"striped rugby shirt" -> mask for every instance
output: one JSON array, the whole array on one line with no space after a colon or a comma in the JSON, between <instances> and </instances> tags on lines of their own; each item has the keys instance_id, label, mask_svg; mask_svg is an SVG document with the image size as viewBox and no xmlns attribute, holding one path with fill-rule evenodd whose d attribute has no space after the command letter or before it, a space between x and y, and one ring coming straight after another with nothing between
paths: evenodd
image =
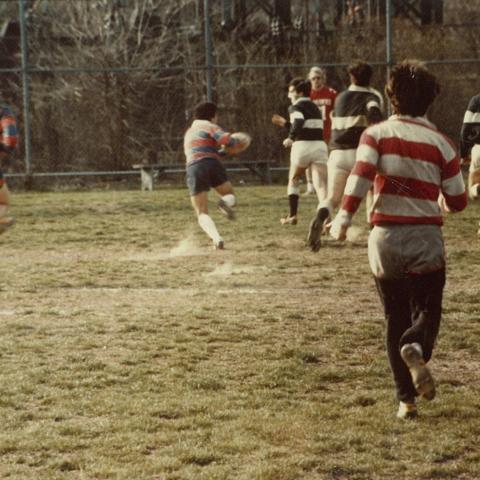
<instances>
[{"instance_id":1,"label":"striped rugby shirt","mask_svg":"<svg viewBox=\"0 0 480 480\"><path fill-rule=\"evenodd\" d=\"M0 107L0 158L7 158L16 149L18 142L18 136L16 119L11 111L8 107ZM5 180L3 176L3 173L0 169L0 188L5 184Z\"/></svg>"},{"instance_id":2,"label":"striped rugby shirt","mask_svg":"<svg viewBox=\"0 0 480 480\"><path fill-rule=\"evenodd\" d=\"M378 121L382 120L383 99L380 93L376 90L370 87L363 87L351 84L348 89L342 92L337 96L332 114L332 127L330 145L330 150L337 150L356 149L361 135L367 126Z\"/></svg>"},{"instance_id":3,"label":"striped rugby shirt","mask_svg":"<svg viewBox=\"0 0 480 480\"><path fill-rule=\"evenodd\" d=\"M18 141L18 137L16 120L11 110L7 107L0 107L0 153L3 157L11 153L16 149Z\"/></svg>"},{"instance_id":4,"label":"striped rugby shirt","mask_svg":"<svg viewBox=\"0 0 480 480\"><path fill-rule=\"evenodd\" d=\"M387 223L406 224L433 224L442 225L442 215L437 201L441 190L445 198L447 206L454 211L461 211L467 206L467 198L458 155L452 141L438 131L435 126L423 117L416 117L393 115L388 120L369 127L362 135L356 156L356 163L347 181L340 216L343 225L349 225L362 200L373 183L374 187L374 201L371 219L373 224L378 225Z\"/></svg>"},{"instance_id":5,"label":"striped rugby shirt","mask_svg":"<svg viewBox=\"0 0 480 480\"><path fill-rule=\"evenodd\" d=\"M461 158L467 158L472 148L476 144L480 144L480 94L471 98L464 116L463 124L461 129L460 150L460 154Z\"/></svg>"},{"instance_id":6,"label":"striped rugby shirt","mask_svg":"<svg viewBox=\"0 0 480 480\"><path fill-rule=\"evenodd\" d=\"M191 126L184 135L184 151L186 158L186 164L188 165L194 162L207 158L216 159L218 160L225 155L220 151L220 147L225 146L232 147L241 141L231 137L231 134L225 131L217 125L207 120L197 120L193 121Z\"/></svg>"},{"instance_id":7,"label":"striped rugby shirt","mask_svg":"<svg viewBox=\"0 0 480 480\"><path fill-rule=\"evenodd\" d=\"M321 112L315 103L306 97L300 97L289 107L290 129L288 137L294 141L302 140L313 141L323 141L323 121Z\"/></svg>"}]
</instances>

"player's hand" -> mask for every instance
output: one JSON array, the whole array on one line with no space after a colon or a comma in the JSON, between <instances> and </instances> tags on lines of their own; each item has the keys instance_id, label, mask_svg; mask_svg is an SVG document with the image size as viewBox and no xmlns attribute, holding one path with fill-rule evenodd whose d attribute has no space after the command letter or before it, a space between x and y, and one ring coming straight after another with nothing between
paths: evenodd
<instances>
[{"instance_id":1,"label":"player's hand","mask_svg":"<svg viewBox=\"0 0 480 480\"><path fill-rule=\"evenodd\" d=\"M280 115L276 114L273 114L272 117L272 122L274 125L284 128L287 122L285 118Z\"/></svg>"},{"instance_id":2,"label":"player's hand","mask_svg":"<svg viewBox=\"0 0 480 480\"><path fill-rule=\"evenodd\" d=\"M438 205L439 205L442 212L447 212L447 213L451 212L451 210L448 206L445 199L444 195L441 193L440 192L438 199Z\"/></svg>"},{"instance_id":3,"label":"player's hand","mask_svg":"<svg viewBox=\"0 0 480 480\"><path fill-rule=\"evenodd\" d=\"M283 142L283 146L286 148L290 148L293 144L293 140L289 138L285 138Z\"/></svg>"},{"instance_id":4,"label":"player's hand","mask_svg":"<svg viewBox=\"0 0 480 480\"><path fill-rule=\"evenodd\" d=\"M332 222L328 223L325 227L326 232L328 232L333 239L340 241L345 241L347 237L347 234L348 226L344 225L341 225L339 221L333 220Z\"/></svg>"}]
</instances>

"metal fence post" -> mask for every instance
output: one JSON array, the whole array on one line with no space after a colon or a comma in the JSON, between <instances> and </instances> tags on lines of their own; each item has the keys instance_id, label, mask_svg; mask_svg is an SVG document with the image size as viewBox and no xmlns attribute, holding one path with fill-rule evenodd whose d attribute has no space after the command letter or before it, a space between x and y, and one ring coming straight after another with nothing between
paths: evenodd
<instances>
[{"instance_id":1,"label":"metal fence post","mask_svg":"<svg viewBox=\"0 0 480 480\"><path fill-rule=\"evenodd\" d=\"M386 61L387 77L386 81L388 81L389 76L392 65L392 4L391 0L386 0ZM389 116L391 113L391 105L387 98L387 112Z\"/></svg>"},{"instance_id":2,"label":"metal fence post","mask_svg":"<svg viewBox=\"0 0 480 480\"><path fill-rule=\"evenodd\" d=\"M32 169L31 154L31 139L30 116L30 104L28 66L28 47L26 23L25 10L25 0L19 0L19 14L21 43L21 66L23 98L23 112L24 134L25 156L25 172L26 176L25 181L25 185L28 187L31 182Z\"/></svg>"},{"instance_id":3,"label":"metal fence post","mask_svg":"<svg viewBox=\"0 0 480 480\"><path fill-rule=\"evenodd\" d=\"M212 76L213 71L212 58L212 43L210 27L210 4L209 0L204 0L204 24L205 46L206 75L207 89L207 101L211 102L213 97L213 81Z\"/></svg>"}]
</instances>

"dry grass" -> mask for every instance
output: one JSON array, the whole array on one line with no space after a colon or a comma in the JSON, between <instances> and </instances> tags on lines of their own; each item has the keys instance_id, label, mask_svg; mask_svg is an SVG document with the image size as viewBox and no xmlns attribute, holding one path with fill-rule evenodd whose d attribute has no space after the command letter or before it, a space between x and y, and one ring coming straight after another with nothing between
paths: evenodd
<instances>
[{"instance_id":1,"label":"dry grass","mask_svg":"<svg viewBox=\"0 0 480 480\"><path fill-rule=\"evenodd\" d=\"M285 229L277 221L286 210L285 187L241 187L239 193L238 221L230 223L211 212L226 240L227 250L215 253L195 221L184 189L162 189L150 193L116 192L16 194L14 210L19 224L1 238L3 279L0 289L0 425L0 479L284 480L317 479L480 479L479 352L478 280L480 253L476 231L480 208L473 204L462 214L447 218L445 229L449 267L444 320L432 365L440 393L433 403L420 403L420 419L407 423L396 420L393 388L384 350L382 315L367 265L364 214L357 215L358 239L340 247L331 241L316 255L306 250L303 243L309 219L316 205L312 199L301 200L299 225Z\"/></svg>"}]
</instances>

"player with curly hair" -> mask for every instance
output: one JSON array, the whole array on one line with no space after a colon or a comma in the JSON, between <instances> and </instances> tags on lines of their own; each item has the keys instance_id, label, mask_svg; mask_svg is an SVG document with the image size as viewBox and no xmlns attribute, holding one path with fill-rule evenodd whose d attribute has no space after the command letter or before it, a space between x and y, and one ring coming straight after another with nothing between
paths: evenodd
<instances>
[{"instance_id":1,"label":"player with curly hair","mask_svg":"<svg viewBox=\"0 0 480 480\"><path fill-rule=\"evenodd\" d=\"M334 238L343 240L362 199L373 184L374 200L371 218L374 227L369 236L368 247L369 262L383 307L386 320L387 351L399 403L398 418L414 418L417 414L415 398L420 395L431 401L435 395L435 383L426 363L430 360L440 325L446 263L442 230L442 211L462 211L467 206L467 197L461 172L459 156L452 141L440 132L424 115L439 92L439 85L435 76L420 62L408 59L392 68L386 87L386 93L390 99L394 113L388 120L367 128L361 136L354 167L348 179L341 208L331 225L330 233Z\"/></svg>"}]
</instances>

